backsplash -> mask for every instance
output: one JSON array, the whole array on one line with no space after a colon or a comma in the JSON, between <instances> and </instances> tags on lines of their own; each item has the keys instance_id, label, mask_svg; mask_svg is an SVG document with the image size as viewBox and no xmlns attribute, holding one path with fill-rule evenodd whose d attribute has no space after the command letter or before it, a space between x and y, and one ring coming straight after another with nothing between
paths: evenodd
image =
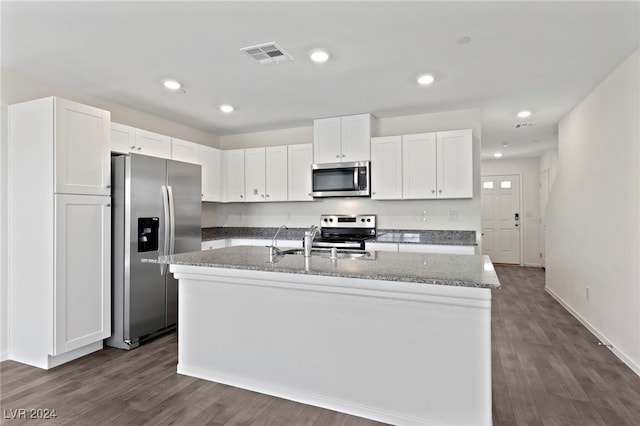
<instances>
[{"instance_id":1,"label":"backsplash","mask_svg":"<svg viewBox=\"0 0 640 426\"><path fill-rule=\"evenodd\" d=\"M203 228L212 227L277 227L283 223L291 228L303 228L319 223L320 214L376 214L378 229L470 230L481 231L480 198L457 200L425 200L379 201L367 199L346 198L316 200L312 202L255 203L203 203Z\"/></svg>"}]
</instances>

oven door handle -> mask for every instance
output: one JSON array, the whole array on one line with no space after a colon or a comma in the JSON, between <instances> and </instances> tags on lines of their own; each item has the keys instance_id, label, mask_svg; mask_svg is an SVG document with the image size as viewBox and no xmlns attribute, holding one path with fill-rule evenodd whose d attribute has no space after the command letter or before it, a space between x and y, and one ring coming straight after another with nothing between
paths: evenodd
<instances>
[{"instance_id":1,"label":"oven door handle","mask_svg":"<svg viewBox=\"0 0 640 426\"><path fill-rule=\"evenodd\" d=\"M358 167L354 167L354 168L353 178L354 190L358 190L360 189L358 179L359 168Z\"/></svg>"}]
</instances>

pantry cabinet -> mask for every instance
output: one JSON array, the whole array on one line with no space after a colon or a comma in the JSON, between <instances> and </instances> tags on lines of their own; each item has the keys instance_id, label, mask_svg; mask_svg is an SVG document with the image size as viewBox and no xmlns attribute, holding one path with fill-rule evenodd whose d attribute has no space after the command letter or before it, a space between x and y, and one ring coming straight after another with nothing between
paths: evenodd
<instances>
[{"instance_id":1,"label":"pantry cabinet","mask_svg":"<svg viewBox=\"0 0 640 426\"><path fill-rule=\"evenodd\" d=\"M312 144L288 145L288 201L313 201L311 194L311 168L313 161L313 148Z\"/></svg>"},{"instance_id":2,"label":"pantry cabinet","mask_svg":"<svg viewBox=\"0 0 640 426\"><path fill-rule=\"evenodd\" d=\"M8 310L9 326L9 359L42 368L48 369L102 348L102 340L110 336L111 212L110 184L109 147L110 112L53 97L8 106L8 113L8 262L8 278L11 303Z\"/></svg>"},{"instance_id":3,"label":"pantry cabinet","mask_svg":"<svg viewBox=\"0 0 640 426\"><path fill-rule=\"evenodd\" d=\"M365 161L370 160L371 114L359 114L348 116L327 118L314 120L314 163L327 163L361 161Z\"/></svg>"}]
</instances>

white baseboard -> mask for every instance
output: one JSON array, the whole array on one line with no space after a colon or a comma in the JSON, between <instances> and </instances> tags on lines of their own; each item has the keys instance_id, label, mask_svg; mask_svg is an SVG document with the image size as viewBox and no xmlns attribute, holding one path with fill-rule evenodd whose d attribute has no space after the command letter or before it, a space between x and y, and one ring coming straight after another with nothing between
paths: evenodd
<instances>
[{"instance_id":1,"label":"white baseboard","mask_svg":"<svg viewBox=\"0 0 640 426\"><path fill-rule=\"evenodd\" d=\"M0 362L7 360L8 360L8 352L4 352L0 353Z\"/></svg>"},{"instance_id":2,"label":"white baseboard","mask_svg":"<svg viewBox=\"0 0 640 426\"><path fill-rule=\"evenodd\" d=\"M545 286L545 290L582 324L601 342L605 344L609 344L609 339L576 311L566 302L552 290L549 287ZM637 375L640 376L640 365L635 362L623 352L618 349L614 346L606 346L611 351Z\"/></svg>"},{"instance_id":3,"label":"white baseboard","mask_svg":"<svg viewBox=\"0 0 640 426\"><path fill-rule=\"evenodd\" d=\"M523 263L522 266L527 267L536 267L540 268L543 266L539 263Z\"/></svg>"}]
</instances>

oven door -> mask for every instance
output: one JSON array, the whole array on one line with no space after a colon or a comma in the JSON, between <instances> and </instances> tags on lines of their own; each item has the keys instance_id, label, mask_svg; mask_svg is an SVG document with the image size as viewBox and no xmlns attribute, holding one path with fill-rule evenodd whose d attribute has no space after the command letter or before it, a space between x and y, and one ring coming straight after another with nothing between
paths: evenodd
<instances>
[{"instance_id":1,"label":"oven door","mask_svg":"<svg viewBox=\"0 0 640 426\"><path fill-rule=\"evenodd\" d=\"M344 162L346 163L314 164L312 167L312 197L360 196L366 197L370 196L369 187L369 162Z\"/></svg>"}]
</instances>

